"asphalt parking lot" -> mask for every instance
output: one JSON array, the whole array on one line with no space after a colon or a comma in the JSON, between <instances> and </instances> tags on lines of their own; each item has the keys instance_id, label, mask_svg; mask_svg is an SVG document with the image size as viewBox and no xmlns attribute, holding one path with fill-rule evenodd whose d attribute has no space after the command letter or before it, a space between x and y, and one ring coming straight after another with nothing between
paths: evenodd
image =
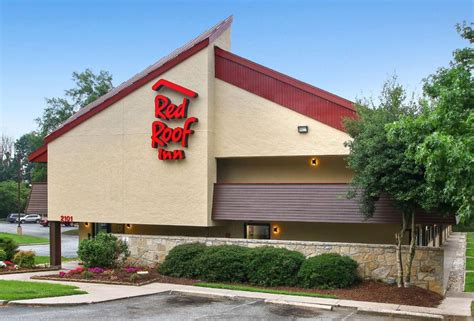
<instances>
[{"instance_id":1,"label":"asphalt parking lot","mask_svg":"<svg viewBox=\"0 0 474 321\"><path fill-rule=\"evenodd\" d=\"M337 309L330 311L276 304L269 304L262 301L264 300L215 298L176 294L164 293L154 295L97 304L68 307L42 307L20 306L5 306L0 308L0 320L8 320L127 320L240 320L244 321L267 320L366 320L418 320L411 318L393 318L377 315L361 314L352 309Z\"/></svg>"},{"instance_id":2,"label":"asphalt parking lot","mask_svg":"<svg viewBox=\"0 0 474 321\"><path fill-rule=\"evenodd\" d=\"M77 253L78 245L79 240L77 235L66 235L62 234L62 240L61 244L62 248L62 256L67 257L77 257ZM33 223L26 223L21 225L24 235L29 235L49 238L49 227L44 227L39 224ZM35 251L37 255L42 256L49 256L49 247L48 243L43 245L30 245L20 246L20 249L25 250L31 250ZM0 232L12 233L16 234L17 224L13 223L0 222ZM61 230L62 232L75 229L79 227L67 227L61 226Z\"/></svg>"}]
</instances>

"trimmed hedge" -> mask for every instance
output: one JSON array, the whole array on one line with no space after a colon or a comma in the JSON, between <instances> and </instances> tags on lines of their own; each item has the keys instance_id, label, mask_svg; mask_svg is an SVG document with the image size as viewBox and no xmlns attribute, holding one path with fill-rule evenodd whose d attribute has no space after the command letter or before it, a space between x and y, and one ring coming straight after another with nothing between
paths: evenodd
<instances>
[{"instance_id":1,"label":"trimmed hedge","mask_svg":"<svg viewBox=\"0 0 474 321\"><path fill-rule=\"evenodd\" d=\"M358 263L349 257L336 254L324 254L306 259L302 253L286 249L267 246L254 248L250 248L234 245L209 246L199 243L177 245L169 253L159 268L160 273L175 277L195 278L211 282L242 283L248 283L259 286L299 286L307 288L341 288L350 286L359 280L357 273Z\"/></svg>"},{"instance_id":2,"label":"trimmed hedge","mask_svg":"<svg viewBox=\"0 0 474 321\"><path fill-rule=\"evenodd\" d=\"M244 247L233 245L223 245L221 246L217 246L207 247L205 251L195 259L195 265L199 278L203 280L214 282L230 282L243 283L247 281L247 264L249 257L249 249Z\"/></svg>"},{"instance_id":3,"label":"trimmed hedge","mask_svg":"<svg viewBox=\"0 0 474 321\"><path fill-rule=\"evenodd\" d=\"M297 275L300 268L305 259L304 255L302 253L295 251L291 251L284 248L278 248L267 246L250 249L250 257L247 269L248 281L252 284L262 286L294 286L297 282Z\"/></svg>"},{"instance_id":4,"label":"trimmed hedge","mask_svg":"<svg viewBox=\"0 0 474 321\"><path fill-rule=\"evenodd\" d=\"M95 238L82 240L79 245L78 254L79 258L83 261L85 267L100 267L104 268L113 267L117 265L119 258L124 259L129 256L128 247L126 243L120 240L115 236L111 234L100 232Z\"/></svg>"},{"instance_id":5,"label":"trimmed hedge","mask_svg":"<svg viewBox=\"0 0 474 321\"><path fill-rule=\"evenodd\" d=\"M349 257L333 253L328 253L309 258L303 263L298 274L298 282L301 287L310 288L342 288L351 286L359 280L357 272L358 263Z\"/></svg>"},{"instance_id":6,"label":"trimmed hedge","mask_svg":"<svg viewBox=\"0 0 474 321\"><path fill-rule=\"evenodd\" d=\"M195 259L202 254L203 254L207 247L201 243L190 243L188 244L184 244L178 245L171 249L166 257L165 261L161 264L159 268L159 272L165 275L176 277L194 278L198 276L195 264Z\"/></svg>"}]
</instances>

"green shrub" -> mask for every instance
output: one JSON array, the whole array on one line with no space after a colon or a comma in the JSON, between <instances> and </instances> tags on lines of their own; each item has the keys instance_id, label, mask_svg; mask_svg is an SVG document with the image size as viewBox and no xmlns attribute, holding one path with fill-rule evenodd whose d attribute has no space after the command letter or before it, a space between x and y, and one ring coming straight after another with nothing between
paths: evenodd
<instances>
[{"instance_id":1,"label":"green shrub","mask_svg":"<svg viewBox=\"0 0 474 321\"><path fill-rule=\"evenodd\" d=\"M295 251L291 251L287 249L266 246L250 249L249 253L250 257L248 262L247 273L249 283L261 286L292 286L296 284L297 280L297 275L300 268L305 259L304 255L302 253Z\"/></svg>"},{"instance_id":2,"label":"green shrub","mask_svg":"<svg viewBox=\"0 0 474 321\"><path fill-rule=\"evenodd\" d=\"M129 253L127 244L118 239L114 235L101 232L95 238L82 240L79 245L78 254L79 258L83 261L85 267L100 267L104 268L116 266L120 257L125 258L129 256Z\"/></svg>"},{"instance_id":3,"label":"green shrub","mask_svg":"<svg viewBox=\"0 0 474 321\"><path fill-rule=\"evenodd\" d=\"M307 288L342 288L350 286L358 281L357 269L358 265L356 261L348 257L333 253L328 253L309 258L303 263L298 274L298 282L300 286Z\"/></svg>"},{"instance_id":4,"label":"green shrub","mask_svg":"<svg viewBox=\"0 0 474 321\"><path fill-rule=\"evenodd\" d=\"M13 259L13 262L22 268L33 268L35 264L35 256L36 256L35 252L31 251L20 251L15 254L15 255Z\"/></svg>"},{"instance_id":5,"label":"green shrub","mask_svg":"<svg viewBox=\"0 0 474 321\"><path fill-rule=\"evenodd\" d=\"M81 275L83 277L86 279L89 279L93 277L94 275L94 273L87 270L86 270L82 272Z\"/></svg>"},{"instance_id":6,"label":"green shrub","mask_svg":"<svg viewBox=\"0 0 474 321\"><path fill-rule=\"evenodd\" d=\"M0 249L0 261L4 261L7 260L6 252L2 249Z\"/></svg>"},{"instance_id":7,"label":"green shrub","mask_svg":"<svg viewBox=\"0 0 474 321\"><path fill-rule=\"evenodd\" d=\"M159 266L159 272L165 275L176 277L194 278L198 276L196 269L195 263L195 259L203 253L206 249L206 245L199 243L191 243L187 244L183 244L175 246L167 255L164 262Z\"/></svg>"},{"instance_id":8,"label":"green shrub","mask_svg":"<svg viewBox=\"0 0 474 321\"><path fill-rule=\"evenodd\" d=\"M234 245L223 245L221 246L217 246L209 247L200 255L194 261L199 278L207 281L216 282L245 282L247 279L247 275L246 266L248 263L250 249Z\"/></svg>"},{"instance_id":9,"label":"green shrub","mask_svg":"<svg viewBox=\"0 0 474 321\"><path fill-rule=\"evenodd\" d=\"M0 249L2 249L6 254L6 260L13 260L13 258L18 251L18 246L16 242L13 239L9 238L1 238L0 236Z\"/></svg>"}]
</instances>

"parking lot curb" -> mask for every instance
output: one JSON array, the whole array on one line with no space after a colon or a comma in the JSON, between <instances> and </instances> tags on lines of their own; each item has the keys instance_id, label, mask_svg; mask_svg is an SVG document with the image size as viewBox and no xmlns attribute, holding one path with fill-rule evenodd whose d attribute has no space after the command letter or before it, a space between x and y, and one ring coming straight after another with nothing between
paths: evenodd
<instances>
[{"instance_id":1,"label":"parking lot curb","mask_svg":"<svg viewBox=\"0 0 474 321\"><path fill-rule=\"evenodd\" d=\"M411 312L396 310L380 309L364 308L360 307L356 309L359 312L371 313L379 315L391 316L412 317L428 319L437 320L444 320L444 316L439 314L422 313L416 312Z\"/></svg>"},{"instance_id":2,"label":"parking lot curb","mask_svg":"<svg viewBox=\"0 0 474 321\"><path fill-rule=\"evenodd\" d=\"M295 302L283 300L273 299L266 299L264 302L266 303L282 305L286 305L302 307L310 308L315 309L319 309L331 311L333 310L333 306L331 305L315 304L309 303Z\"/></svg>"}]
</instances>

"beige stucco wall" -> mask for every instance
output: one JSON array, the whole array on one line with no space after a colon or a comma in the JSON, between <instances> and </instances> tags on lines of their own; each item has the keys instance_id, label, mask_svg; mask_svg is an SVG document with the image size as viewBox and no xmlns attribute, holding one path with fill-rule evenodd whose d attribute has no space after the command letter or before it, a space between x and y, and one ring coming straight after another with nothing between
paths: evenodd
<instances>
[{"instance_id":1,"label":"beige stucco wall","mask_svg":"<svg viewBox=\"0 0 474 321\"><path fill-rule=\"evenodd\" d=\"M215 162L210 161L213 152L209 142L213 143L211 130L213 102L213 95L214 63L213 44L207 47L147 84L138 89L114 104L48 144L48 204L50 220L59 220L61 215L72 215L77 222L102 222L205 226L211 225L210 214L210 205L212 201L212 185L215 181ZM154 98L156 94L150 87L161 77L198 92L199 97L191 100L188 114L198 118L199 122L192 129L196 132L190 137L185 160L173 162L160 161L157 157L157 149L151 149L151 125L154 120ZM167 89L162 89L161 93L168 95L175 104L182 100L182 96ZM166 121L169 126L182 126L183 121L179 120ZM217 39L218 45L225 48L231 40ZM221 38L230 37L230 31L221 34ZM170 144L168 150L180 147L176 144Z\"/></svg>"},{"instance_id":2,"label":"beige stucco wall","mask_svg":"<svg viewBox=\"0 0 474 321\"><path fill-rule=\"evenodd\" d=\"M215 79L216 121L215 131L219 134L215 136L216 157L270 156L331 155L348 155L348 149L344 146L344 142L350 140L350 136L346 133L326 125L313 119L220 80ZM308 134L298 134L297 125L306 125L310 128Z\"/></svg>"},{"instance_id":3,"label":"beige stucco wall","mask_svg":"<svg viewBox=\"0 0 474 321\"><path fill-rule=\"evenodd\" d=\"M271 228L278 226L279 234L271 233L271 239L334 242L352 242L372 244L394 244L394 235L401 228L396 224L352 224L330 223L310 223L288 222L273 222L269 221L264 223L269 223ZM218 237L237 238L244 238L244 221L217 221L216 226L208 227L182 226L146 225L131 224L130 227L122 228L125 234L161 235L172 236ZM86 238L91 231L91 223L87 228L84 224L80 224L80 238ZM119 228L115 228L113 223L112 228L113 232L119 231ZM408 233L405 241L408 243Z\"/></svg>"},{"instance_id":4,"label":"beige stucco wall","mask_svg":"<svg viewBox=\"0 0 474 321\"><path fill-rule=\"evenodd\" d=\"M303 157L262 157L240 158L226 158L218 159L218 172L217 179L218 183L347 183L351 181L353 173L347 166L344 156L322 156L318 157L320 165L316 167L310 166L310 156Z\"/></svg>"}]
</instances>

